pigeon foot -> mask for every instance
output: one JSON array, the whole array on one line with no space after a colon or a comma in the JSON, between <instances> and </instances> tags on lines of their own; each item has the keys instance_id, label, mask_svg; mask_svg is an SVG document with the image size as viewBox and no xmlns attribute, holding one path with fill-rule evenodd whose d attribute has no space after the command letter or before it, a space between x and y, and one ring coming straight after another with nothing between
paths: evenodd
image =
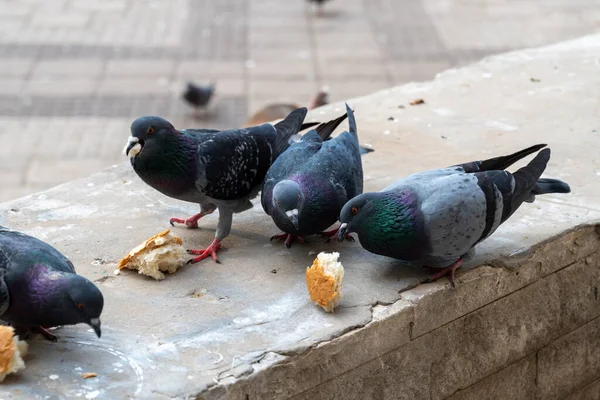
<instances>
[{"instance_id":1,"label":"pigeon foot","mask_svg":"<svg viewBox=\"0 0 600 400\"><path fill-rule=\"evenodd\" d=\"M221 264L217 257L217 252L221 247L221 243L215 238L212 243L205 249L199 249L187 250L188 254L198 255L198 256L188 261L187 264L193 264L211 256L215 262Z\"/></svg>"},{"instance_id":2,"label":"pigeon foot","mask_svg":"<svg viewBox=\"0 0 600 400\"><path fill-rule=\"evenodd\" d=\"M329 238L326 240L326 244L332 240L332 237L337 236L338 230L339 232L339 227L337 228L329 231L325 231L317 234L320 236L327 237ZM346 240L353 242L355 241L354 237L349 234L346 234L345 237Z\"/></svg>"},{"instance_id":3,"label":"pigeon foot","mask_svg":"<svg viewBox=\"0 0 600 400\"><path fill-rule=\"evenodd\" d=\"M197 229L198 227L198 220L202 218L204 216L208 214L204 213L198 213L184 220L184 219L175 218L171 218L169 222L170 222L171 226L175 226L174 223L185 224L188 228L193 229Z\"/></svg>"},{"instance_id":4,"label":"pigeon foot","mask_svg":"<svg viewBox=\"0 0 600 400\"><path fill-rule=\"evenodd\" d=\"M455 270L463 264L464 260L460 257L455 263L449 266L444 268L433 276L423 281L423 283L428 283L433 282L445 276L449 275L449 280L452 288L455 289L456 287L454 279Z\"/></svg>"},{"instance_id":5,"label":"pigeon foot","mask_svg":"<svg viewBox=\"0 0 600 400\"><path fill-rule=\"evenodd\" d=\"M295 240L299 242L300 243L306 243L306 242L303 237L290 234L286 233L281 233L283 234L273 235L270 239L270 241L276 239L278 240L285 239L285 244L287 248L290 248L293 241Z\"/></svg>"},{"instance_id":6,"label":"pigeon foot","mask_svg":"<svg viewBox=\"0 0 600 400\"><path fill-rule=\"evenodd\" d=\"M34 327L29 330L33 333L37 333L44 337L45 339L53 342L57 342L58 341L57 337L44 328L40 326L36 327Z\"/></svg>"}]
</instances>

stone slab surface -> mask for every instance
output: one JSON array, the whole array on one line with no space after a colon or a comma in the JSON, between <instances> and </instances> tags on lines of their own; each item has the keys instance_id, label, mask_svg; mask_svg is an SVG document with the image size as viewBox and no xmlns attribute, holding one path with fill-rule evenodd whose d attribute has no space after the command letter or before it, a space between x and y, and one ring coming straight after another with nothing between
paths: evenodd
<instances>
[{"instance_id":1,"label":"stone slab surface","mask_svg":"<svg viewBox=\"0 0 600 400\"><path fill-rule=\"evenodd\" d=\"M355 243L325 244L315 237L307 246L294 246L289 250L267 239L277 230L259 207L234 217L234 230L224 242L220 265L209 262L187 267L159 283L131 272L114 277L112 272L120 258L144 239L168 227L168 218L196 213L197 206L168 199L143 184L126 164L90 177L0 205L0 223L47 240L72 259L79 272L98 283L106 298L102 339L98 340L83 326L61 328L57 345L33 340L27 371L0 388L0 397L26 393L29 397L98 396L105 398L150 397L172 397L198 393L214 385L229 384L314 346L370 323L378 304L393 304L425 274L425 270L403 268L398 262L366 253ZM376 190L411 172L504 154L541 142L548 143L554 152L545 176L564 179L573 187L571 196L549 195L523 207L479 248L470 266L485 264L514 268L531 256L531 248L574 227L600 222L599 161L593 154L600 143L596 116L599 82L600 34L545 48L499 55L463 69L446 71L431 82L401 86L349 101L356 110L360 139L377 150L364 159L366 190ZM303 274L317 251L339 250L346 269L344 299L334 315L326 315L308 301ZM198 231L175 228L188 248L205 245L213 238L216 215L207 217ZM308 119L330 119L342 113L342 104L334 104L312 112ZM98 379L82 381L80 372L98 372ZM449 290L446 281L424 286L437 290ZM449 388L438 386L436 394L453 393ZM412 107L409 102L419 97L426 102ZM392 365L404 365L404 359L390 358ZM121 128L123 142L128 134ZM40 144L36 151L47 151ZM90 146L101 153L101 146ZM457 282L461 291L461 272Z\"/></svg>"},{"instance_id":2,"label":"stone slab surface","mask_svg":"<svg viewBox=\"0 0 600 400\"><path fill-rule=\"evenodd\" d=\"M525 47L545 45L597 32L600 25L600 2L593 0L557 0L542 2L535 0L339 0L328 2L324 18L316 18L305 0L84 0L0 0L0 179L4 170L11 170L11 179L2 179L1 202L52 187L57 183L85 177L115 163L122 147L121 138L134 117L157 113L181 127L230 128L242 125L248 115L266 103L282 101L305 104L318 88L328 85L333 102L362 95L406 82L428 80L444 69L474 62L486 55ZM211 112L198 120L178 97L188 78L201 82L216 80L218 94ZM90 145L80 138L98 135L100 130L104 151L92 158L77 151ZM44 142L44 155L38 154L39 142ZM55 138L54 125L59 125L60 138ZM64 163L82 166L65 170ZM12 143L19 142L19 152L14 151ZM45 173L37 175L41 163Z\"/></svg>"}]
</instances>

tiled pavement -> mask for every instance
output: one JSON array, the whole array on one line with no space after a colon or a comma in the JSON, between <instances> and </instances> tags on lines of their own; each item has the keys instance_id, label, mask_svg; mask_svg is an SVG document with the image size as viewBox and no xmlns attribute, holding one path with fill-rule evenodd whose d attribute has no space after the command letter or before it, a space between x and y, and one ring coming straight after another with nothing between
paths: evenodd
<instances>
[{"instance_id":1,"label":"tiled pavement","mask_svg":"<svg viewBox=\"0 0 600 400\"><path fill-rule=\"evenodd\" d=\"M267 101L292 100L303 104L320 87L328 84L333 100L352 97L411 80L426 80L447 67L473 62L486 55L518 48L542 45L595 32L600 26L600 0L336 0L329 2L326 17L316 19L303 0L0 0L0 202L98 171L108 165L125 161L121 151L132 118L143 114L159 114L172 120L176 126L234 127L243 124L247 113ZM218 96L207 119L201 122L190 118L189 111L178 97L186 78L202 81L217 79Z\"/></svg>"}]
</instances>

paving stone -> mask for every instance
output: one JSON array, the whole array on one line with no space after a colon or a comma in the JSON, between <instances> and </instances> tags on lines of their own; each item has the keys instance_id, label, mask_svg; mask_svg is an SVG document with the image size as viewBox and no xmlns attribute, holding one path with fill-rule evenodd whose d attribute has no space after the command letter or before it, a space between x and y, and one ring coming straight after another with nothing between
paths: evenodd
<instances>
[{"instance_id":1,"label":"paving stone","mask_svg":"<svg viewBox=\"0 0 600 400\"><path fill-rule=\"evenodd\" d=\"M110 60L106 67L106 75L110 77L131 76L139 77L143 76L162 77L170 77L174 70L175 66L175 62L171 60Z\"/></svg>"},{"instance_id":2,"label":"paving stone","mask_svg":"<svg viewBox=\"0 0 600 400\"><path fill-rule=\"evenodd\" d=\"M88 77L96 77L100 75L104 68L104 64L102 60L94 59L89 60L73 59L65 59L61 60L53 60L41 61L36 64L33 72L32 79L42 79L49 76L60 75L67 75L71 77L79 77L83 76Z\"/></svg>"},{"instance_id":3,"label":"paving stone","mask_svg":"<svg viewBox=\"0 0 600 400\"><path fill-rule=\"evenodd\" d=\"M424 2L377 0L349 0L327 3L325 18L317 18L306 1L282 2L278 0L194 0L140 2L129 0L92 0L88 1L50 0L14 0L0 3L0 115L25 119L47 117L128 117L153 111L171 114L175 118L188 118L189 113L178 97L184 80L191 79L201 83L216 79L220 104L214 112L233 112L237 114L218 116L206 123L220 125L228 121L245 121L246 106L251 109L272 101L293 101L302 104L322 85L329 85L332 100L343 100L404 82L429 79L442 69L474 61L489 54L525 46L539 45L596 31L600 7L587 0L572 1L562 0L550 3L499 1L488 4L468 3L453 4L430 0ZM0 152L0 161L11 157ZM78 135L75 130L64 135Z\"/></svg>"},{"instance_id":4,"label":"paving stone","mask_svg":"<svg viewBox=\"0 0 600 400\"><path fill-rule=\"evenodd\" d=\"M50 11L40 10L33 15L32 24L37 27L46 28L62 28L66 27L73 28L83 28L89 21L89 14L83 13L70 13L58 12L54 13ZM45 2L51 4L56 3L56 0Z\"/></svg>"},{"instance_id":5,"label":"paving stone","mask_svg":"<svg viewBox=\"0 0 600 400\"><path fill-rule=\"evenodd\" d=\"M12 77L18 77L23 78L29 74L35 61L30 58L16 59L6 58L2 58L0 64L0 78Z\"/></svg>"},{"instance_id":6,"label":"paving stone","mask_svg":"<svg viewBox=\"0 0 600 400\"><path fill-rule=\"evenodd\" d=\"M0 90L3 94L8 95L18 96L23 93L23 89L25 85L25 80L18 78L0 78Z\"/></svg>"},{"instance_id":7,"label":"paving stone","mask_svg":"<svg viewBox=\"0 0 600 400\"><path fill-rule=\"evenodd\" d=\"M62 77L60 78L34 79L29 80L24 90L25 94L34 96L37 95L41 95L57 97L77 95L85 94L92 95L96 89L97 83L96 79L86 78L68 78Z\"/></svg>"}]
</instances>

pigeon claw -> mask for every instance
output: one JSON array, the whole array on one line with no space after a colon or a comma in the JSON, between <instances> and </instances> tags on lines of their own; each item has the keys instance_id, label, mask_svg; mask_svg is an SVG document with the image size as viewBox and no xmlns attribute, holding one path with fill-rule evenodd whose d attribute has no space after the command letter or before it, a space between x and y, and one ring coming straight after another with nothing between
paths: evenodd
<instances>
[{"instance_id":1,"label":"pigeon claw","mask_svg":"<svg viewBox=\"0 0 600 400\"><path fill-rule=\"evenodd\" d=\"M44 328L40 326L36 327L31 328L31 332L35 333L39 333L42 336L47 340L52 342L56 342L58 341L57 337Z\"/></svg>"},{"instance_id":2,"label":"pigeon claw","mask_svg":"<svg viewBox=\"0 0 600 400\"><path fill-rule=\"evenodd\" d=\"M221 243L215 238L212 243L205 249L195 249L187 250L188 254L199 255L194 258L187 261L187 264L193 264L211 256L216 263L221 264L221 263L217 257L217 252L221 247Z\"/></svg>"},{"instance_id":3,"label":"pigeon claw","mask_svg":"<svg viewBox=\"0 0 600 400\"><path fill-rule=\"evenodd\" d=\"M171 226L175 226L175 223L181 224L185 224L188 228L193 229L199 228L198 227L198 220L204 216L204 214L200 213L187 218L188 219L171 218L169 222L170 222Z\"/></svg>"},{"instance_id":4,"label":"pigeon claw","mask_svg":"<svg viewBox=\"0 0 600 400\"><path fill-rule=\"evenodd\" d=\"M327 243L331 241L333 237L337 236L338 230L339 232L339 227L337 228L329 231L325 231L317 234L320 236L327 237L329 238L324 242ZM346 240L353 242L355 241L354 237L349 234L346 234L345 237Z\"/></svg>"},{"instance_id":5,"label":"pigeon claw","mask_svg":"<svg viewBox=\"0 0 600 400\"><path fill-rule=\"evenodd\" d=\"M285 247L290 248L293 241L295 240L299 242L300 243L306 243L306 242L303 237L290 234L286 233L281 233L283 234L274 235L270 238L270 242L271 241L275 239L280 240L284 239L285 241Z\"/></svg>"},{"instance_id":6,"label":"pigeon claw","mask_svg":"<svg viewBox=\"0 0 600 400\"><path fill-rule=\"evenodd\" d=\"M423 281L423 283L428 283L436 281L441 278L448 275L451 287L454 289L456 288L455 281L455 270L463 264L464 260L460 257L455 263L447 267L445 267L440 271L431 277Z\"/></svg>"}]
</instances>

